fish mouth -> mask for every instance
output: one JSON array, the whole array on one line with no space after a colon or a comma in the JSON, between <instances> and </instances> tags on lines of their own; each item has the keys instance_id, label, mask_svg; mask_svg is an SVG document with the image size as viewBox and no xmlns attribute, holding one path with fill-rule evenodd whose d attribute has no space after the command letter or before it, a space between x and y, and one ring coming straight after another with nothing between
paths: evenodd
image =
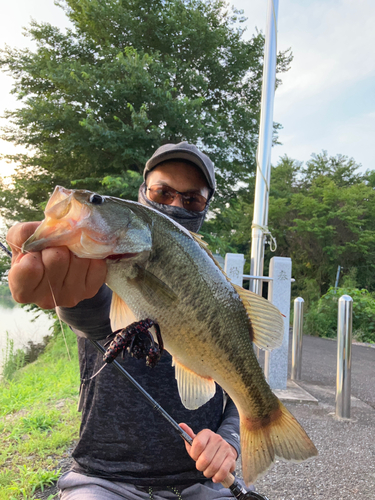
<instances>
[{"instance_id":1,"label":"fish mouth","mask_svg":"<svg viewBox=\"0 0 375 500\"><path fill-rule=\"evenodd\" d=\"M106 259L113 260L117 260L130 259L139 255L138 251L137 253L130 253L116 254L112 254L107 256Z\"/></svg>"}]
</instances>

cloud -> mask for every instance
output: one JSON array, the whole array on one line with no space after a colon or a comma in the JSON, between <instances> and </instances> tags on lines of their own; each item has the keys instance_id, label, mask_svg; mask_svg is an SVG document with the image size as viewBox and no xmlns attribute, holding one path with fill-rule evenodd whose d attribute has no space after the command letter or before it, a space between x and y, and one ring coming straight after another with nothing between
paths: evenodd
<instances>
[{"instance_id":1,"label":"cloud","mask_svg":"<svg viewBox=\"0 0 375 500\"><path fill-rule=\"evenodd\" d=\"M290 70L281 76L282 84L277 91L275 98L274 119L285 127L278 134L283 145L273 148L272 160L275 164L279 157L285 154L302 161L308 160L313 152L319 152L326 149L330 155L343 154L353 158L362 165L362 170L375 168L375 154L371 146L375 132L375 104L374 100L375 64L374 50L375 44L375 4L371 0L283 0L279 4L278 29L278 50L284 50L291 47L294 57ZM232 3L238 7L243 8L248 19L248 36L255 32L255 25L265 33L267 1L251 2L237 0Z\"/></svg>"},{"instance_id":2,"label":"cloud","mask_svg":"<svg viewBox=\"0 0 375 500\"><path fill-rule=\"evenodd\" d=\"M283 84L278 94L279 98L292 97L296 101L321 94L328 100L332 94L343 91L347 86L359 81L375 73L375 59L373 55L373 48L375 44L375 11L373 3L368 0L358 0L354 2L349 0L316 2L298 2L293 0L283 2L283 8L279 14L279 35L280 47L291 46L294 54L294 58L291 71L283 77Z\"/></svg>"},{"instance_id":3,"label":"cloud","mask_svg":"<svg viewBox=\"0 0 375 500\"><path fill-rule=\"evenodd\" d=\"M293 96L294 102L312 96L323 93L329 98L329 94L375 73L375 58L372 53L375 42L375 8L372 0L318 0L301 2L300 0L284 0L279 3L278 30L278 48L282 50L291 47L294 57L290 71L282 76L283 85L279 88L277 98ZM244 9L247 18L248 36L254 33L256 25L265 33L267 2L251 2L240 0L233 0L232 5Z\"/></svg>"},{"instance_id":4,"label":"cloud","mask_svg":"<svg viewBox=\"0 0 375 500\"><path fill-rule=\"evenodd\" d=\"M283 144L280 146L274 146L272 153L272 163L276 165L280 157L286 154L292 158L303 161L307 161L310 157L312 153L318 153L326 149L329 155L334 156L338 154L342 154L354 159L356 163L361 165L360 171L371 170L375 170L375 150L371 146L373 142L375 117L375 111L365 113L343 120L333 121L326 123L320 127L314 124L311 128L307 127L285 127L294 131L289 133L282 134L280 138Z\"/></svg>"}]
</instances>

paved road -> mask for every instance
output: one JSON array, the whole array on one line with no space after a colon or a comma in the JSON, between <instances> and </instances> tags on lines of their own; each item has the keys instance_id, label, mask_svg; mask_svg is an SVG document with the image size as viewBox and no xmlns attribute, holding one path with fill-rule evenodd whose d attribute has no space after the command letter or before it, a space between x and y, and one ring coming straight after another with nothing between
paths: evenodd
<instances>
[{"instance_id":1,"label":"paved road","mask_svg":"<svg viewBox=\"0 0 375 500\"><path fill-rule=\"evenodd\" d=\"M260 492L267 495L270 500L375 500L375 348L357 345L352 345L352 387L351 420L336 420L335 415L335 398L337 345L336 341L314 337L303 336L302 380L297 383L315 397L319 403L287 403L286 405L304 427L319 451L319 455L316 459L297 464L276 461L276 465L255 483Z\"/></svg>"},{"instance_id":2,"label":"paved road","mask_svg":"<svg viewBox=\"0 0 375 500\"><path fill-rule=\"evenodd\" d=\"M333 340L323 339L318 337L304 336L303 340L302 363L302 381L317 385L335 387L336 381L337 347L337 342ZM351 379L352 395L371 406L375 409L375 348L352 344L352 362ZM289 366L289 375L291 369Z\"/></svg>"}]
</instances>

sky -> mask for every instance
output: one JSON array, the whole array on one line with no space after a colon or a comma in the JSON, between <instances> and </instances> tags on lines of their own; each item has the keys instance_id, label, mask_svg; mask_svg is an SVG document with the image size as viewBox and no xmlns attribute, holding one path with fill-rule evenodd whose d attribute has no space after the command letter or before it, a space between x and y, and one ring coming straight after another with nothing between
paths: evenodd
<instances>
[{"instance_id":1,"label":"sky","mask_svg":"<svg viewBox=\"0 0 375 500\"><path fill-rule=\"evenodd\" d=\"M360 170L375 169L375 148L371 146L375 133L375 5L372 0L281 0L279 4L278 27L278 50L292 49L294 58L289 71L282 75L282 84L276 92L274 107L274 119L284 127L279 133L279 141L283 144L273 147L272 164L277 164L279 158L285 154L294 159L305 162L314 154L325 150L332 156L340 154L353 158L361 166ZM4 6L0 22L0 47L7 45L20 48L30 45L30 40L22 35L23 27L27 26L32 18L38 21L49 22L64 29L69 23L62 9L54 5L53 0L13 0ZM256 28L264 32L266 28L267 0L231 0L231 4L243 11L247 19L245 37L251 37ZM4 73L0 73L0 116L7 109L13 109L18 105L15 97L10 94L12 79ZM0 153L10 153L14 151L13 145L0 140ZM9 175L12 169L5 163L0 161L0 175Z\"/></svg>"}]
</instances>

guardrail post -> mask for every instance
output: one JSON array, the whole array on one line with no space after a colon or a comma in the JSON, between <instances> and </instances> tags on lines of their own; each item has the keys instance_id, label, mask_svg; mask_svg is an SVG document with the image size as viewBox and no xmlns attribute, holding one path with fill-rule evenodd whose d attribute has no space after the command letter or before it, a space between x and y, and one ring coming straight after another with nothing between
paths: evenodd
<instances>
[{"instance_id":1,"label":"guardrail post","mask_svg":"<svg viewBox=\"0 0 375 500\"><path fill-rule=\"evenodd\" d=\"M337 367L336 390L336 418L349 419L350 417L351 380L351 355L352 333L352 324L353 302L352 298L347 295L342 295L338 302L338 320L337 343Z\"/></svg>"},{"instance_id":2,"label":"guardrail post","mask_svg":"<svg viewBox=\"0 0 375 500\"><path fill-rule=\"evenodd\" d=\"M225 258L224 271L232 282L237 285L242 286L243 284L243 273L245 261L244 255L242 254L226 253Z\"/></svg>"},{"instance_id":3,"label":"guardrail post","mask_svg":"<svg viewBox=\"0 0 375 500\"><path fill-rule=\"evenodd\" d=\"M303 319L304 299L298 296L294 301L294 312L293 327L292 350L292 359L291 380L301 380L302 356L303 334Z\"/></svg>"},{"instance_id":4,"label":"guardrail post","mask_svg":"<svg viewBox=\"0 0 375 500\"><path fill-rule=\"evenodd\" d=\"M289 326L291 291L291 282L292 262L290 258L284 257L273 257L270 261L270 269L269 276L274 279L270 283L269 287L268 298L279 310L284 315L284 332L283 341L281 347L272 351L266 351L265 356L265 368L264 370L266 378L271 388L285 390L287 386L288 362Z\"/></svg>"}]
</instances>

